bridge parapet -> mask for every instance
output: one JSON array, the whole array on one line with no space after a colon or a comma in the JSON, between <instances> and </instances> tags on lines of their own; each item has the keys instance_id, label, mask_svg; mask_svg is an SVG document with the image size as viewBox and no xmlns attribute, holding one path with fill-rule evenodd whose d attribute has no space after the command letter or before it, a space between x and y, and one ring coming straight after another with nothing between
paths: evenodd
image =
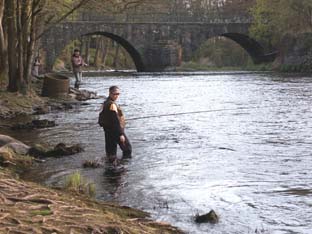
<instances>
[{"instance_id":1,"label":"bridge parapet","mask_svg":"<svg viewBox=\"0 0 312 234\"><path fill-rule=\"evenodd\" d=\"M252 23L252 18L250 14L243 12L229 13L228 11L227 13L216 11L211 11L204 13L196 14L189 12L176 12L172 13L168 12L155 12L143 11L139 13L134 12L128 13L113 14L105 13L106 14L90 12L86 11L81 13L75 20L82 21L91 21L114 22L142 23L153 22L171 22L178 23L188 22L223 23Z\"/></svg>"},{"instance_id":2,"label":"bridge parapet","mask_svg":"<svg viewBox=\"0 0 312 234\"><path fill-rule=\"evenodd\" d=\"M68 20L65 22L91 22L114 23L144 23L142 24L149 23L162 23L169 24L167 23L181 24L185 23L212 24L224 24L233 23L242 24L246 24L250 25L253 22L251 17L232 17L215 18L213 17L198 19L191 17L185 17L182 19L178 17L175 17L169 16L165 18L150 17L142 16L122 17L123 18L115 17L111 17L107 16L109 17L94 18L92 17L82 18L74 20Z\"/></svg>"}]
</instances>

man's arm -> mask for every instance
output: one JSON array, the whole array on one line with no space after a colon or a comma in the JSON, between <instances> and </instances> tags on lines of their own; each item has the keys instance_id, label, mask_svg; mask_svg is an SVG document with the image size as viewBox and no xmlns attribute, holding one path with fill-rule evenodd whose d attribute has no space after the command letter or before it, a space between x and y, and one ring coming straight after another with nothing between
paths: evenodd
<instances>
[{"instance_id":1,"label":"man's arm","mask_svg":"<svg viewBox=\"0 0 312 234\"><path fill-rule=\"evenodd\" d=\"M112 103L110 107L110 111L112 116L112 123L113 131L117 133L116 134L120 137L121 135L122 137L124 133L122 128L121 127L120 122L118 116L118 110L116 104Z\"/></svg>"},{"instance_id":2,"label":"man's arm","mask_svg":"<svg viewBox=\"0 0 312 234\"><path fill-rule=\"evenodd\" d=\"M81 56L81 66L88 66L88 64L84 62L84 60Z\"/></svg>"}]
</instances>

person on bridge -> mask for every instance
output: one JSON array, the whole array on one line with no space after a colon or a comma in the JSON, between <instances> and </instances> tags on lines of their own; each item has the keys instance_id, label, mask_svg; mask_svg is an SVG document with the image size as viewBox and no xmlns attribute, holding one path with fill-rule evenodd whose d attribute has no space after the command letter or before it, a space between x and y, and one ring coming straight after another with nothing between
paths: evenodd
<instances>
[{"instance_id":1,"label":"person on bridge","mask_svg":"<svg viewBox=\"0 0 312 234\"><path fill-rule=\"evenodd\" d=\"M116 155L117 151L117 143L123 152L123 158L130 158L132 151L132 147L125 133L125 119L122 111L120 107L116 103L117 100L120 94L120 89L116 86L111 86L109 89L109 96L103 104L102 106L102 110L99 116L99 123L101 127L103 127L105 135L105 147L106 153L108 160L116 165L118 161L118 159Z\"/></svg>"},{"instance_id":2,"label":"person on bridge","mask_svg":"<svg viewBox=\"0 0 312 234\"><path fill-rule=\"evenodd\" d=\"M73 71L76 80L75 81L75 88L79 88L80 83L81 85L82 77L82 71L81 67L83 66L87 66L87 65L84 61L80 54L80 51L77 49L75 49L71 59Z\"/></svg>"}]
</instances>

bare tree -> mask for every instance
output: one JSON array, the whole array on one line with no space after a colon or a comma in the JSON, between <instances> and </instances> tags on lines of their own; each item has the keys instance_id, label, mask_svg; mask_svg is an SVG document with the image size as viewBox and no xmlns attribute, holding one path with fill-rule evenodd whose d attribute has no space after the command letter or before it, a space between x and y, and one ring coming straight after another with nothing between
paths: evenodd
<instances>
[{"instance_id":1,"label":"bare tree","mask_svg":"<svg viewBox=\"0 0 312 234\"><path fill-rule=\"evenodd\" d=\"M4 77L6 72L7 50L5 34L3 26L4 10L5 4L5 0L0 0L0 80L5 78Z\"/></svg>"}]
</instances>

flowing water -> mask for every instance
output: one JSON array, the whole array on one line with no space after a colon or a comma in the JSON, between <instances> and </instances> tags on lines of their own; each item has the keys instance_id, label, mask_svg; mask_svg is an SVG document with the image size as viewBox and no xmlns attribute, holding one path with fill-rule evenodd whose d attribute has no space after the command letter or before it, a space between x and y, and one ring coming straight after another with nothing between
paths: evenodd
<instances>
[{"instance_id":1,"label":"flowing water","mask_svg":"<svg viewBox=\"0 0 312 234\"><path fill-rule=\"evenodd\" d=\"M77 170L96 184L97 199L111 201L142 209L151 213L154 219L169 222L189 233L312 233L312 176L311 172L312 146L312 81L311 77L272 74L268 73L203 73L187 74L146 74L103 78L99 77L85 78L83 88L96 91L104 96L109 86L117 84L122 89L119 101L128 119L127 134L133 144L133 158L123 163L124 170L113 171L107 166L95 169L82 169L82 162L104 157L104 134L97 124L98 113L102 100L88 100L89 105L84 105L62 113L53 113L40 117L55 120L58 126L52 129L15 132L11 134L29 143L46 142L53 144L64 142L68 144L81 143L85 148L85 152L73 156L49 160L36 166L25 176L33 180L53 185L58 184L69 174ZM213 208L220 217L220 223L196 225L193 221L192 216L209 212ZM191 114L162 116L157 118L132 119L139 117L199 111Z\"/></svg>"}]
</instances>

